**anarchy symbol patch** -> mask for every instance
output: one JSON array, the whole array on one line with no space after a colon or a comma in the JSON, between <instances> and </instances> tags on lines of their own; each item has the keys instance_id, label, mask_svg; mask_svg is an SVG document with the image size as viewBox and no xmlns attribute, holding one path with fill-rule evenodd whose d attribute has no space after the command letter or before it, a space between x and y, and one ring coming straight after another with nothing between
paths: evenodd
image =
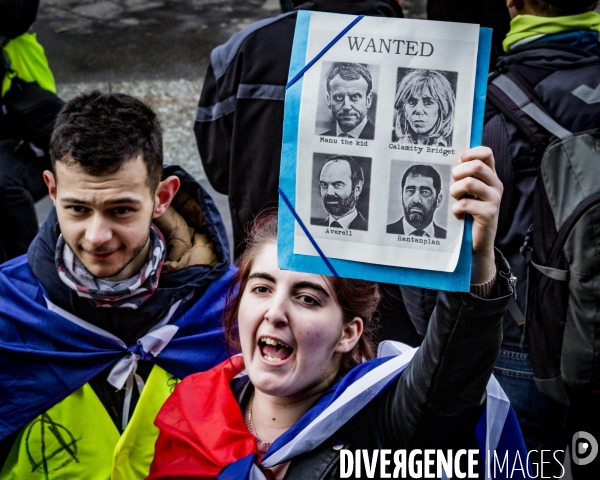
<instances>
[{"instance_id":1,"label":"anarchy symbol patch","mask_svg":"<svg viewBox=\"0 0 600 480\"><path fill-rule=\"evenodd\" d=\"M78 441L68 429L62 425L53 421L49 415L46 413L37 418L28 428L25 435L26 450L32 469L32 473L37 471L43 474L46 480L49 480L49 473L55 472L63 468L73 461L79 464L77 443Z\"/></svg>"}]
</instances>

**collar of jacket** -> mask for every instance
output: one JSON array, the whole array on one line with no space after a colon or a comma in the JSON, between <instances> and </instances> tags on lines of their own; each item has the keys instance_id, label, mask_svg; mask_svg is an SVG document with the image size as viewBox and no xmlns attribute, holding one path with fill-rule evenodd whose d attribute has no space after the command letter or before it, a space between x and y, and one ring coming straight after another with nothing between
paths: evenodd
<instances>
[{"instance_id":1,"label":"collar of jacket","mask_svg":"<svg viewBox=\"0 0 600 480\"><path fill-rule=\"evenodd\" d=\"M530 84L534 85L549 74L557 69L566 68L582 68L588 65L596 64L600 55L600 45L596 32L584 31L577 31L545 36L541 39L513 47L509 52L499 58L496 66L499 72L507 68L528 65L527 77ZM534 76L532 68L540 74ZM595 36L595 43L589 34Z\"/></svg>"},{"instance_id":2,"label":"collar of jacket","mask_svg":"<svg viewBox=\"0 0 600 480\"><path fill-rule=\"evenodd\" d=\"M534 41L546 35L556 34L571 31L584 30L600 32L600 14L593 12L587 12L582 14L557 17L543 17L532 15L519 15L512 19L511 23L510 30L503 42L503 48L507 52L512 48L527 40Z\"/></svg>"},{"instance_id":3,"label":"collar of jacket","mask_svg":"<svg viewBox=\"0 0 600 480\"><path fill-rule=\"evenodd\" d=\"M295 10L306 10L339 13L357 15L361 14L371 16L379 16L397 18L404 18L402 9L396 0L345 0L341 2L338 0L293 0Z\"/></svg>"},{"instance_id":4,"label":"collar of jacket","mask_svg":"<svg viewBox=\"0 0 600 480\"><path fill-rule=\"evenodd\" d=\"M130 318L142 327L147 323L158 317L167 307L195 290L196 295L203 293L210 284L226 272L230 263L230 255L225 227L215 204L211 197L197 181L183 169L177 166L165 166L163 178L173 175L180 177L181 187L172 204L174 209L163 222L156 222L167 242L168 247L167 262L169 266L161 275L158 287L154 293L139 309L129 312L114 312L115 309L90 308L89 301L78 297L59 279L54 258L55 249L60 230L54 207L28 250L28 263L33 273L46 291L52 302L67 311L81 315L81 308L86 312L86 320L111 331L104 317L114 317L117 313ZM186 248L172 247L182 236L187 244ZM120 332L110 331L118 337ZM182 222L188 223L183 227Z\"/></svg>"}]
</instances>

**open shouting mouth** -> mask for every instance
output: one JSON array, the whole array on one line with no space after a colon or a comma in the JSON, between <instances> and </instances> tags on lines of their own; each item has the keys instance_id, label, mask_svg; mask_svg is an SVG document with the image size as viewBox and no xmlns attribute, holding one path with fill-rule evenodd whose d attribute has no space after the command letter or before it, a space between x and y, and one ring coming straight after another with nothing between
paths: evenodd
<instances>
[{"instance_id":1,"label":"open shouting mouth","mask_svg":"<svg viewBox=\"0 0 600 480\"><path fill-rule=\"evenodd\" d=\"M281 363L292 355L294 349L281 341L270 337L261 337L259 340L259 348L264 359L272 363Z\"/></svg>"}]
</instances>

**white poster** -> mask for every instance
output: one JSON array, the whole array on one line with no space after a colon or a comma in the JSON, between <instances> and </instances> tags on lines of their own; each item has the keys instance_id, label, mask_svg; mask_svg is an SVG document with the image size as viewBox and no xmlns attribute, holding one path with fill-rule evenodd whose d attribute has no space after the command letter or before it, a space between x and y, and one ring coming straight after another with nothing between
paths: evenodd
<instances>
[{"instance_id":1,"label":"white poster","mask_svg":"<svg viewBox=\"0 0 600 480\"><path fill-rule=\"evenodd\" d=\"M296 211L325 255L331 258L384 265L450 272L454 271L460 252L464 222L455 218L451 211L453 200L450 196L451 170L470 143L479 33L479 26L403 19L364 17L323 54L303 75L299 110L296 173ZM319 54L349 23L353 17L312 12L306 48L306 64ZM294 254L319 255L305 234L297 224L294 231Z\"/></svg>"}]
</instances>

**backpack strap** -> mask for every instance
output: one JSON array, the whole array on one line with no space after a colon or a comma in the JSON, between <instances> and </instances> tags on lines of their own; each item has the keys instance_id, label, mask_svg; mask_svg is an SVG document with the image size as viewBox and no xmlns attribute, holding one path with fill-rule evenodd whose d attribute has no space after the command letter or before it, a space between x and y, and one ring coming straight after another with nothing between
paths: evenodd
<instances>
[{"instance_id":1,"label":"backpack strap","mask_svg":"<svg viewBox=\"0 0 600 480\"><path fill-rule=\"evenodd\" d=\"M492 104L510 120L532 143L541 155L549 143L548 133L562 140L572 137L573 133L563 127L548 113L524 80L515 72L506 69L505 72L491 77L488 92L488 98ZM546 276L559 281L564 281L568 280L569 271L544 266L531 261L531 255L526 255L527 264ZM525 326L525 316L528 301L526 300L525 313L521 310L514 297L509 300L508 311L519 326ZM523 330L521 346L523 346L525 338L525 330ZM526 244L521 249L526 248Z\"/></svg>"},{"instance_id":2,"label":"backpack strap","mask_svg":"<svg viewBox=\"0 0 600 480\"><path fill-rule=\"evenodd\" d=\"M508 97L518 108L521 111L527 115L548 132L560 139L565 140L573 136L573 133L563 127L548 113L541 108L535 98L531 98L533 94L521 84L521 82L516 75L500 74L490 82Z\"/></svg>"}]
</instances>

